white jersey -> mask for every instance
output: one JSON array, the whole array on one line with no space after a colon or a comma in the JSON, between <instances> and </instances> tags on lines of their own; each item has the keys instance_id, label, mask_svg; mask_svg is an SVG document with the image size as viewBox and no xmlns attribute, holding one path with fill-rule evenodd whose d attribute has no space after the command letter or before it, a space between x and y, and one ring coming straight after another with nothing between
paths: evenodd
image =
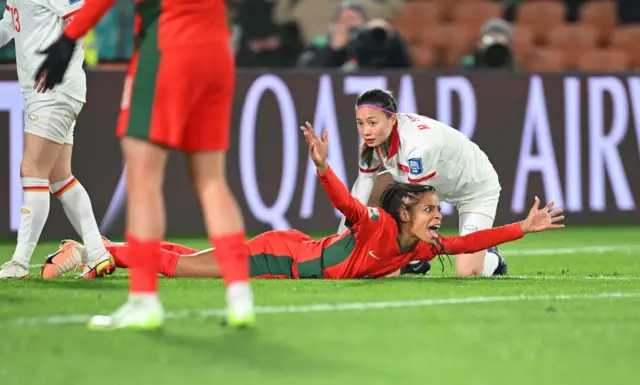
<instances>
[{"instance_id":1,"label":"white jersey","mask_svg":"<svg viewBox=\"0 0 640 385\"><path fill-rule=\"evenodd\" d=\"M83 0L8 0L5 8L3 17L0 21L0 48L14 38L16 46L16 58L18 70L18 78L26 99L33 89L35 75L45 56L37 53L56 41L62 33L64 25L83 4ZM82 67L84 58L84 52L81 41L79 41L62 83L53 89L65 94L81 102L85 102L86 90L86 76Z\"/></svg>"},{"instance_id":2,"label":"white jersey","mask_svg":"<svg viewBox=\"0 0 640 385\"><path fill-rule=\"evenodd\" d=\"M366 165L361 162L359 176L352 190L352 195L366 206L378 171L383 166L390 171L396 181L425 184L435 187L440 199L456 206L480 196L490 191L501 190L497 173L486 155L478 146L459 131L441 122L415 114L397 113L397 124L392 133L388 154L382 154L380 150L375 152L372 164Z\"/></svg>"}]
</instances>

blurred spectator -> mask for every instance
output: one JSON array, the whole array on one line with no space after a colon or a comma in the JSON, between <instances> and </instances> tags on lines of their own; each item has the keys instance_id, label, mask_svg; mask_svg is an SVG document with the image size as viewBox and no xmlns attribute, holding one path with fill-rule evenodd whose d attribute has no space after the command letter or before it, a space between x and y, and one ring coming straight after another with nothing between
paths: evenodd
<instances>
[{"instance_id":1,"label":"blurred spectator","mask_svg":"<svg viewBox=\"0 0 640 385\"><path fill-rule=\"evenodd\" d=\"M348 54L347 47L350 40L353 36L353 31L365 25L367 19L362 6L357 3L345 2L336 7L335 11L326 35L316 38L309 49L304 53L300 59L299 64L304 67L340 67L348 60Z\"/></svg>"},{"instance_id":2,"label":"blurred spectator","mask_svg":"<svg viewBox=\"0 0 640 385\"><path fill-rule=\"evenodd\" d=\"M291 67L295 65L303 47L298 35L297 26L291 22L281 26L274 23L272 15L275 0L233 0L231 5L236 7L236 22L240 30L239 46L236 55L236 62L238 67Z\"/></svg>"},{"instance_id":3,"label":"blurred spectator","mask_svg":"<svg viewBox=\"0 0 640 385\"><path fill-rule=\"evenodd\" d=\"M480 31L479 38L472 52L461 59L461 67L469 69L494 69L516 71L519 69L514 57L512 48L513 38L513 30L511 24L505 20L495 18L487 21L482 27Z\"/></svg>"},{"instance_id":4,"label":"blurred spectator","mask_svg":"<svg viewBox=\"0 0 640 385\"><path fill-rule=\"evenodd\" d=\"M624 24L631 23L640 23L640 0L618 0L618 8L619 18L620 22Z\"/></svg>"},{"instance_id":5,"label":"blurred spectator","mask_svg":"<svg viewBox=\"0 0 640 385\"><path fill-rule=\"evenodd\" d=\"M299 65L303 67L340 67L350 70L361 68L394 68L411 67L411 62L407 48L402 38L394 32L390 25L381 19L374 19L366 23L367 19L364 9L359 3L347 1L336 7L332 21L325 36L318 38L306 52L300 57Z\"/></svg>"},{"instance_id":6,"label":"blurred spectator","mask_svg":"<svg viewBox=\"0 0 640 385\"><path fill-rule=\"evenodd\" d=\"M327 27L334 18L334 9L341 4L344 0L276 0L273 17L275 22L279 24L290 23L296 23L300 31L300 35L305 46L308 46L314 42L316 38L320 37L326 34ZM360 0L359 3L370 18L381 18L386 20L390 20L400 15L404 6L405 0Z\"/></svg>"},{"instance_id":7,"label":"blurred spectator","mask_svg":"<svg viewBox=\"0 0 640 385\"><path fill-rule=\"evenodd\" d=\"M350 70L361 68L373 68L377 69L386 68L407 68L412 66L410 55L406 44L403 38L393 30L393 29L384 19L372 19L361 29L356 28L354 32L355 36L349 43L347 47L349 58L343 69Z\"/></svg>"}]
</instances>

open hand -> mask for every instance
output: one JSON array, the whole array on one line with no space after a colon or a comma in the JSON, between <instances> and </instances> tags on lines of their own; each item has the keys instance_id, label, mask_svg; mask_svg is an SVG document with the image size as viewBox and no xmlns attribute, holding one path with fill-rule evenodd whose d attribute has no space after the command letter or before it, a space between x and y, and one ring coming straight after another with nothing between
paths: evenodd
<instances>
[{"instance_id":1,"label":"open hand","mask_svg":"<svg viewBox=\"0 0 640 385\"><path fill-rule=\"evenodd\" d=\"M565 228L564 224L557 223L564 220L564 216L562 215L562 209L558 209L550 211L554 205L554 201L547 204L543 209L539 209L540 201L538 197L535 197L534 203L527 218L519 223L523 232L524 233L539 232L554 228Z\"/></svg>"},{"instance_id":2,"label":"open hand","mask_svg":"<svg viewBox=\"0 0 640 385\"><path fill-rule=\"evenodd\" d=\"M306 128L304 125L300 127L303 132L305 137L305 141L309 148L309 153L311 158L318 169L323 172L327 167L326 159L328 155L328 131L324 131L322 135L322 140L318 137L310 123L306 121Z\"/></svg>"}]
</instances>

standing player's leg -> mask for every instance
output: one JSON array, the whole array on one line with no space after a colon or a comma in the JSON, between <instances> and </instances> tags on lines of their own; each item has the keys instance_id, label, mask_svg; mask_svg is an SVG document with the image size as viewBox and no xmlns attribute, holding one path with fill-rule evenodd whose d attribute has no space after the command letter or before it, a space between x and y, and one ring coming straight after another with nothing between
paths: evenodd
<instances>
[{"instance_id":1,"label":"standing player's leg","mask_svg":"<svg viewBox=\"0 0 640 385\"><path fill-rule=\"evenodd\" d=\"M459 229L460 235L465 235L469 233L493 227L494 219L499 199L499 189L486 194L471 201L461 204L457 207L459 214ZM471 254L456 255L456 272L458 276L483 276L502 275L506 274L506 263L502 257L497 253L497 249L490 249Z\"/></svg>"},{"instance_id":2,"label":"standing player's leg","mask_svg":"<svg viewBox=\"0 0 640 385\"><path fill-rule=\"evenodd\" d=\"M11 260L3 266L0 272L0 279L15 278L27 278L29 274L29 265L31 258L47 219L50 207L49 184L49 175L58 157L74 118L67 105L60 104L61 100L57 92L53 91L43 94L33 94L26 99L24 148L20 171L24 195L17 238L17 245Z\"/></svg>"},{"instance_id":3,"label":"standing player's leg","mask_svg":"<svg viewBox=\"0 0 640 385\"><path fill-rule=\"evenodd\" d=\"M149 329L160 328L164 322L164 311L158 296L158 275L160 261L161 243L165 233L166 224L163 191L164 173L167 156L166 148L176 147L167 137L171 130L179 129L180 123L176 121L175 111L189 110L188 106L176 104L170 85L179 79L169 79L164 58L158 49L157 20L149 29L139 51L134 53L126 80L118 131L127 168L126 183L127 200L126 211L126 236L128 251L132 257L129 271L130 291L128 301L110 316L94 316L90 322L90 327L111 329L124 328Z\"/></svg>"},{"instance_id":4,"label":"standing player's leg","mask_svg":"<svg viewBox=\"0 0 640 385\"><path fill-rule=\"evenodd\" d=\"M74 122L49 177L51 191L59 200L67 217L78 234L82 239L87 251L86 255L87 259L82 261L87 267L81 276L85 278L94 278L110 274L116 269L113 259L104 246L94 214L90 198L84 187L72 174L71 163L73 148L73 134ZM78 102L78 114L82 104Z\"/></svg>"},{"instance_id":5,"label":"standing player's leg","mask_svg":"<svg viewBox=\"0 0 640 385\"><path fill-rule=\"evenodd\" d=\"M231 326L246 326L254 324L253 297L249 282L249 264L247 252L245 248L245 232L243 218L237 202L228 187L226 175L226 152L229 146L231 112L235 83L235 65L232 52L227 42L223 41L219 46L210 47L204 52L211 57L193 59L204 64L194 69L204 81L203 92L198 99L188 120L182 148L188 152L188 162L192 180L203 210L207 232L212 244L216 249L216 253L226 286L226 295L228 312L226 321ZM197 55L203 55L200 50ZM211 63L216 63L212 69Z\"/></svg>"}]
</instances>

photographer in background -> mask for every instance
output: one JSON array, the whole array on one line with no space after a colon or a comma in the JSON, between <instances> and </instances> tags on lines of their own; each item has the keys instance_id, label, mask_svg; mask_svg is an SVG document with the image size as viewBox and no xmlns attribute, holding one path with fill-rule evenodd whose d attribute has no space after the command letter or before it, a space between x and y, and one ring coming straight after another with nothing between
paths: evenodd
<instances>
[{"instance_id":1,"label":"photographer in background","mask_svg":"<svg viewBox=\"0 0 640 385\"><path fill-rule=\"evenodd\" d=\"M354 70L360 68L399 68L412 66L405 43L384 20L374 19L367 23L367 18L363 8L358 2L345 1L337 7L326 36L315 40L310 48L300 57L299 66L310 68L342 68L346 70Z\"/></svg>"},{"instance_id":2,"label":"photographer in background","mask_svg":"<svg viewBox=\"0 0 640 385\"><path fill-rule=\"evenodd\" d=\"M487 21L481 28L479 39L474 48L473 52L465 56L461 60L461 67L468 69L492 69L514 71L518 71L519 68L515 60L512 48L513 32L511 24L503 19L494 18Z\"/></svg>"}]
</instances>

